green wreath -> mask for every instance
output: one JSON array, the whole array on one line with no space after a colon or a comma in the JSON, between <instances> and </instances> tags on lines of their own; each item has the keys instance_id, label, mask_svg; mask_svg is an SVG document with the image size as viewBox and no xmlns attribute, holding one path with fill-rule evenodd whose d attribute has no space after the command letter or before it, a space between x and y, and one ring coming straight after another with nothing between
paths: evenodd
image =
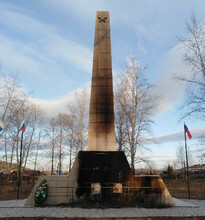
<instances>
[{"instance_id":1,"label":"green wreath","mask_svg":"<svg viewBox=\"0 0 205 220\"><path fill-rule=\"evenodd\" d=\"M37 188L35 193L34 196L34 200L36 204L41 204L46 200L48 193L48 184L46 180L44 179Z\"/></svg>"}]
</instances>

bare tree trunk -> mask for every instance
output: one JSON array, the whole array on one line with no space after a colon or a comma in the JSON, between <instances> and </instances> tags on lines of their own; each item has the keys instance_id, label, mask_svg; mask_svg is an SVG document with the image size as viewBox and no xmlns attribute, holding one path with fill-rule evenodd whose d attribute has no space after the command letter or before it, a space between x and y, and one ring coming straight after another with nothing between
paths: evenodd
<instances>
[{"instance_id":1,"label":"bare tree trunk","mask_svg":"<svg viewBox=\"0 0 205 220\"><path fill-rule=\"evenodd\" d=\"M4 139L5 153L6 164L8 162L7 157L7 138L6 133L5 131Z\"/></svg>"},{"instance_id":2,"label":"bare tree trunk","mask_svg":"<svg viewBox=\"0 0 205 220\"><path fill-rule=\"evenodd\" d=\"M83 146L84 132L84 113L85 109L82 113L81 127L81 137L80 150L82 151L83 150Z\"/></svg>"},{"instance_id":3,"label":"bare tree trunk","mask_svg":"<svg viewBox=\"0 0 205 220\"><path fill-rule=\"evenodd\" d=\"M27 162L30 152L31 145L33 140L33 137L35 129L33 126L32 132L30 136L29 143L27 149L25 160L24 164L24 168L23 169L25 170Z\"/></svg>"},{"instance_id":4,"label":"bare tree trunk","mask_svg":"<svg viewBox=\"0 0 205 220\"><path fill-rule=\"evenodd\" d=\"M70 145L69 158L69 173L71 171L72 163L72 142Z\"/></svg>"},{"instance_id":5,"label":"bare tree trunk","mask_svg":"<svg viewBox=\"0 0 205 220\"><path fill-rule=\"evenodd\" d=\"M52 143L52 155L51 168L51 175L55 174L54 173L54 157L55 149L55 145L56 144ZM54 141L53 140L53 142L54 142Z\"/></svg>"},{"instance_id":6,"label":"bare tree trunk","mask_svg":"<svg viewBox=\"0 0 205 220\"><path fill-rule=\"evenodd\" d=\"M123 137L122 124L120 124L120 126L118 128L118 142L117 140L118 144L118 150L121 151L122 151L123 147Z\"/></svg>"},{"instance_id":7,"label":"bare tree trunk","mask_svg":"<svg viewBox=\"0 0 205 220\"><path fill-rule=\"evenodd\" d=\"M69 146L70 144L69 155L69 172L71 171L72 165L72 159L73 155L72 151L73 153L74 141L74 134L75 136L74 131L74 120L76 120L72 117L70 125L69 125L71 133L70 136L70 141L68 142L70 142Z\"/></svg>"},{"instance_id":8,"label":"bare tree trunk","mask_svg":"<svg viewBox=\"0 0 205 220\"><path fill-rule=\"evenodd\" d=\"M14 151L16 142L16 138L15 137L12 141L12 147L10 159L10 168L11 168L13 160Z\"/></svg>"},{"instance_id":9,"label":"bare tree trunk","mask_svg":"<svg viewBox=\"0 0 205 220\"><path fill-rule=\"evenodd\" d=\"M38 156L38 152L39 144L37 144L35 157L34 166L34 171L36 171L37 161Z\"/></svg>"},{"instance_id":10,"label":"bare tree trunk","mask_svg":"<svg viewBox=\"0 0 205 220\"><path fill-rule=\"evenodd\" d=\"M41 132L40 130L38 137L38 143L37 141L36 151L34 165L34 171L36 171L37 162L38 154L39 147L41 138Z\"/></svg>"},{"instance_id":11,"label":"bare tree trunk","mask_svg":"<svg viewBox=\"0 0 205 220\"><path fill-rule=\"evenodd\" d=\"M132 152L131 154L131 168L133 173L135 174L135 156Z\"/></svg>"},{"instance_id":12,"label":"bare tree trunk","mask_svg":"<svg viewBox=\"0 0 205 220\"><path fill-rule=\"evenodd\" d=\"M60 143L59 148L60 146L59 153L59 175L61 175L62 161L62 137L63 139L62 134L63 136L62 132L62 128L60 128Z\"/></svg>"}]
</instances>

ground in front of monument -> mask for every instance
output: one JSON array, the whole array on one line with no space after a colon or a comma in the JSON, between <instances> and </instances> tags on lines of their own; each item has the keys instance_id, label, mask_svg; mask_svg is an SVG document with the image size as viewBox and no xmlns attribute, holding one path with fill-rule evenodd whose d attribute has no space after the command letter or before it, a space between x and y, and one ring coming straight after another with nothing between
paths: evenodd
<instances>
[{"instance_id":1,"label":"ground in front of monument","mask_svg":"<svg viewBox=\"0 0 205 220\"><path fill-rule=\"evenodd\" d=\"M24 207L25 201L27 200L20 200L0 201L0 219L25 219L23 220L32 219L44 220L57 219L80 219L84 220L89 219L97 219L101 220L108 219L122 219L126 220L137 219L145 219L149 220L160 219L192 219L196 220L200 219L205 219L205 200L192 200L184 199L182 200L174 199L176 204L174 207L157 209L155 208L141 208L137 207L133 208L118 208L96 209L98 208L90 209L65 207L56 207L52 206L44 207L36 207L28 208Z\"/></svg>"}]
</instances>

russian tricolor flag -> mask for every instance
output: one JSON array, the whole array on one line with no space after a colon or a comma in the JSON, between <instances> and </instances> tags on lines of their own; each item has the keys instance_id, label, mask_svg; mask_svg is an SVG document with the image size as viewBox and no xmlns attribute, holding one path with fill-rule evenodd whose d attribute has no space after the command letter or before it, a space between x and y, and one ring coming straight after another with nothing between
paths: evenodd
<instances>
[{"instance_id":1,"label":"russian tricolor flag","mask_svg":"<svg viewBox=\"0 0 205 220\"><path fill-rule=\"evenodd\" d=\"M4 129L4 125L0 120L0 132Z\"/></svg>"},{"instance_id":2,"label":"russian tricolor flag","mask_svg":"<svg viewBox=\"0 0 205 220\"><path fill-rule=\"evenodd\" d=\"M25 124L23 120L20 127L20 131L25 132Z\"/></svg>"},{"instance_id":3,"label":"russian tricolor flag","mask_svg":"<svg viewBox=\"0 0 205 220\"><path fill-rule=\"evenodd\" d=\"M192 137L192 136L189 130L188 131L188 127L184 124L184 128L185 134L186 132L190 140Z\"/></svg>"}]
</instances>

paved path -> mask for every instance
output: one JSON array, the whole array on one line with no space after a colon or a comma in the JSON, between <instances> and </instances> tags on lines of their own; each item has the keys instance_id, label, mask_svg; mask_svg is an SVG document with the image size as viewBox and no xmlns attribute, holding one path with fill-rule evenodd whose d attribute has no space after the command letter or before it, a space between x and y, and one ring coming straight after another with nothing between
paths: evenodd
<instances>
[{"instance_id":1,"label":"paved path","mask_svg":"<svg viewBox=\"0 0 205 220\"><path fill-rule=\"evenodd\" d=\"M114 208L104 209L87 209L81 208L59 207L48 207L38 208L40 207L29 208L23 207L25 200L14 200L10 201L0 201L0 218L24 217L28 218L35 217L62 218L101 218L99 217L108 218L118 218L118 219L122 218L145 217L190 217L205 216L205 200L182 200L185 202L184 204L189 204L191 203L197 206L185 206L181 203L182 207L175 207L159 209L151 208L118 208L112 209Z\"/></svg>"}]
</instances>

